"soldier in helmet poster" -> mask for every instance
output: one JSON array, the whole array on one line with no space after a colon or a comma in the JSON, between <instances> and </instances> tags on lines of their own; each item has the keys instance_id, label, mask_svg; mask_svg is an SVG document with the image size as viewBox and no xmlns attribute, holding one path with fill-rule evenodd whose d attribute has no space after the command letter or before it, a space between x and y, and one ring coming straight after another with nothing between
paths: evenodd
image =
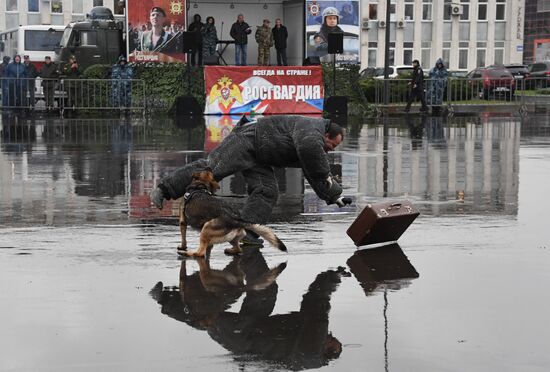
<instances>
[{"instance_id":1,"label":"soldier in helmet poster","mask_svg":"<svg viewBox=\"0 0 550 372\"><path fill-rule=\"evenodd\" d=\"M132 26L128 33L132 35L131 49L129 51L129 61L144 62L184 62L185 58L182 47L181 42L182 33L185 29L186 22L185 11L185 0L143 0L138 2L128 2L128 24Z\"/></svg>"},{"instance_id":2,"label":"soldier in helmet poster","mask_svg":"<svg viewBox=\"0 0 550 372\"><path fill-rule=\"evenodd\" d=\"M332 61L332 56L328 54L328 34L334 32L344 33L344 53L336 55L336 61L340 63L359 63L359 1L347 0L334 0L332 1L306 1L306 57L319 57L321 62L327 62Z\"/></svg>"}]
</instances>

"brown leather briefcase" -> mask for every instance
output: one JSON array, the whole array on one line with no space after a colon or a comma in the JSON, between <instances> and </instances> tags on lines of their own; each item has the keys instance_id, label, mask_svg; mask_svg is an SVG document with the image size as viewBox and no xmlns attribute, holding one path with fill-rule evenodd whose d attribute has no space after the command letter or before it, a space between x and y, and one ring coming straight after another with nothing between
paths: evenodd
<instances>
[{"instance_id":1,"label":"brown leather briefcase","mask_svg":"<svg viewBox=\"0 0 550 372\"><path fill-rule=\"evenodd\" d=\"M372 204L368 204L350 226L347 231L348 236L353 240L356 246L360 246L385 242L397 241L419 214L409 201L390 202L385 202Z\"/></svg>"}]
</instances>

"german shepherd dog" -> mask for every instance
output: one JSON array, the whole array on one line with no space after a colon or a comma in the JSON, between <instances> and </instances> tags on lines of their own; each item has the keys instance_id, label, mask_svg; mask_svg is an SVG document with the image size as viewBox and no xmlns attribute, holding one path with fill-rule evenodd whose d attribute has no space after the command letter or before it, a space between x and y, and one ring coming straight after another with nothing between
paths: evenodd
<instances>
[{"instance_id":1,"label":"german shepherd dog","mask_svg":"<svg viewBox=\"0 0 550 372\"><path fill-rule=\"evenodd\" d=\"M181 236L181 244L178 248L179 253L192 257L205 257L215 243L231 242L232 248L224 250L226 254L238 254L242 252L238 242L246 235L245 229L252 231L261 236L272 245L282 251L287 251L286 245L275 235L271 229L265 226L248 222L242 219L238 210L229 204L213 196L214 192L220 188L219 184L215 181L212 171L208 169L193 174L191 183L187 188L179 209L179 221ZM187 251L186 231L188 225L201 231L199 247L196 251L192 252Z\"/></svg>"}]
</instances>

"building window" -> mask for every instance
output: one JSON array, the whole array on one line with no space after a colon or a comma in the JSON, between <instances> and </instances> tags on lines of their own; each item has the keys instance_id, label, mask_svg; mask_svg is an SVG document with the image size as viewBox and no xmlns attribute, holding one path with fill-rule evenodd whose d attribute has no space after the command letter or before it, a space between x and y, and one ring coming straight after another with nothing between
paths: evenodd
<instances>
[{"instance_id":1,"label":"building window","mask_svg":"<svg viewBox=\"0 0 550 372\"><path fill-rule=\"evenodd\" d=\"M75 14L83 14L83 0L73 0L72 3L72 13Z\"/></svg>"},{"instance_id":2,"label":"building window","mask_svg":"<svg viewBox=\"0 0 550 372\"><path fill-rule=\"evenodd\" d=\"M442 58L446 64L446 67L449 68L450 60L450 48L446 48L442 50Z\"/></svg>"},{"instance_id":3,"label":"building window","mask_svg":"<svg viewBox=\"0 0 550 372\"><path fill-rule=\"evenodd\" d=\"M391 22L390 25L390 29L389 27L390 33L390 41L395 42L396 40L396 29L397 23L395 22Z\"/></svg>"},{"instance_id":4,"label":"building window","mask_svg":"<svg viewBox=\"0 0 550 372\"><path fill-rule=\"evenodd\" d=\"M432 39L432 22L422 22L421 27L421 40L424 41L431 41Z\"/></svg>"},{"instance_id":5,"label":"building window","mask_svg":"<svg viewBox=\"0 0 550 372\"><path fill-rule=\"evenodd\" d=\"M405 4L404 20L407 21L413 21L414 19L414 4Z\"/></svg>"},{"instance_id":6,"label":"building window","mask_svg":"<svg viewBox=\"0 0 550 372\"><path fill-rule=\"evenodd\" d=\"M410 65L412 64L412 60L413 50L411 49L404 49L403 52L403 64L406 65Z\"/></svg>"},{"instance_id":7,"label":"building window","mask_svg":"<svg viewBox=\"0 0 550 372\"><path fill-rule=\"evenodd\" d=\"M42 17L41 17L40 13L30 13L28 14L27 15L27 24L30 25L40 25L42 21Z\"/></svg>"},{"instance_id":8,"label":"building window","mask_svg":"<svg viewBox=\"0 0 550 372\"><path fill-rule=\"evenodd\" d=\"M458 68L461 69L467 69L468 65L468 49L460 49L459 52L459 61Z\"/></svg>"},{"instance_id":9,"label":"building window","mask_svg":"<svg viewBox=\"0 0 550 372\"><path fill-rule=\"evenodd\" d=\"M431 49L427 48L423 48L421 51L421 61L422 65L426 67L431 66Z\"/></svg>"},{"instance_id":10,"label":"building window","mask_svg":"<svg viewBox=\"0 0 550 372\"><path fill-rule=\"evenodd\" d=\"M465 21L469 20L469 4L465 3L461 3L463 9L463 13L460 15L460 19L461 21Z\"/></svg>"},{"instance_id":11,"label":"building window","mask_svg":"<svg viewBox=\"0 0 550 372\"><path fill-rule=\"evenodd\" d=\"M459 40L469 40L470 38L470 22L461 22L459 26Z\"/></svg>"},{"instance_id":12,"label":"building window","mask_svg":"<svg viewBox=\"0 0 550 372\"><path fill-rule=\"evenodd\" d=\"M495 22L495 31L494 40L505 40L505 36L506 24L505 22Z\"/></svg>"},{"instance_id":13,"label":"building window","mask_svg":"<svg viewBox=\"0 0 550 372\"><path fill-rule=\"evenodd\" d=\"M537 3L537 12L549 12L550 10L550 0L538 0Z\"/></svg>"},{"instance_id":14,"label":"building window","mask_svg":"<svg viewBox=\"0 0 550 372\"><path fill-rule=\"evenodd\" d=\"M376 49L369 49L368 52L368 66L376 67L377 65L377 54L378 50Z\"/></svg>"},{"instance_id":15,"label":"building window","mask_svg":"<svg viewBox=\"0 0 550 372\"><path fill-rule=\"evenodd\" d=\"M10 29L15 28L19 26L19 13L7 13L6 16L6 29Z\"/></svg>"},{"instance_id":16,"label":"building window","mask_svg":"<svg viewBox=\"0 0 550 372\"><path fill-rule=\"evenodd\" d=\"M378 19L377 12L377 4L369 4L369 19L374 20Z\"/></svg>"},{"instance_id":17,"label":"building window","mask_svg":"<svg viewBox=\"0 0 550 372\"><path fill-rule=\"evenodd\" d=\"M504 58L504 50L503 48L499 48L494 50L494 64L500 65L503 64Z\"/></svg>"},{"instance_id":18,"label":"building window","mask_svg":"<svg viewBox=\"0 0 550 372\"><path fill-rule=\"evenodd\" d=\"M422 6L422 20L432 20L432 4L425 4L425 2Z\"/></svg>"},{"instance_id":19,"label":"building window","mask_svg":"<svg viewBox=\"0 0 550 372\"><path fill-rule=\"evenodd\" d=\"M14 11L18 11L18 7L17 0L6 0L6 11L10 12Z\"/></svg>"},{"instance_id":20,"label":"building window","mask_svg":"<svg viewBox=\"0 0 550 372\"><path fill-rule=\"evenodd\" d=\"M51 24L54 25L64 25L66 24L64 18L65 17L61 14L52 14L51 17Z\"/></svg>"},{"instance_id":21,"label":"building window","mask_svg":"<svg viewBox=\"0 0 550 372\"><path fill-rule=\"evenodd\" d=\"M482 3L478 4L478 20L487 20L487 4L485 3Z\"/></svg>"},{"instance_id":22,"label":"building window","mask_svg":"<svg viewBox=\"0 0 550 372\"><path fill-rule=\"evenodd\" d=\"M39 1L37 0L28 0L28 12L39 12Z\"/></svg>"},{"instance_id":23,"label":"building window","mask_svg":"<svg viewBox=\"0 0 550 372\"><path fill-rule=\"evenodd\" d=\"M486 22L479 22L477 25L477 40L487 40L488 27L488 23Z\"/></svg>"},{"instance_id":24,"label":"building window","mask_svg":"<svg viewBox=\"0 0 550 372\"><path fill-rule=\"evenodd\" d=\"M414 40L414 23L408 23L407 25L406 23L406 28L403 34L403 41L406 42L413 42Z\"/></svg>"},{"instance_id":25,"label":"building window","mask_svg":"<svg viewBox=\"0 0 550 372\"><path fill-rule=\"evenodd\" d=\"M390 21L396 21L396 4L390 4ZM385 17L384 18L385 20Z\"/></svg>"},{"instance_id":26,"label":"building window","mask_svg":"<svg viewBox=\"0 0 550 372\"><path fill-rule=\"evenodd\" d=\"M452 40L452 23L450 22L444 22L443 27L443 39L444 41L448 41Z\"/></svg>"},{"instance_id":27,"label":"building window","mask_svg":"<svg viewBox=\"0 0 550 372\"><path fill-rule=\"evenodd\" d=\"M478 49L477 52L477 56L476 67L483 67L487 64L485 62L486 54L486 50L484 49Z\"/></svg>"},{"instance_id":28,"label":"building window","mask_svg":"<svg viewBox=\"0 0 550 372\"><path fill-rule=\"evenodd\" d=\"M371 41L375 41L375 43L378 39L378 27L371 27L368 32L368 40Z\"/></svg>"},{"instance_id":29,"label":"building window","mask_svg":"<svg viewBox=\"0 0 550 372\"><path fill-rule=\"evenodd\" d=\"M114 14L117 15L124 15L125 13L125 1L123 0L114 0Z\"/></svg>"},{"instance_id":30,"label":"building window","mask_svg":"<svg viewBox=\"0 0 550 372\"><path fill-rule=\"evenodd\" d=\"M496 11L496 20L505 20L505 6L506 8L505 0L497 0Z\"/></svg>"},{"instance_id":31,"label":"building window","mask_svg":"<svg viewBox=\"0 0 550 372\"><path fill-rule=\"evenodd\" d=\"M443 15L444 15L443 19L446 21L450 21L451 19L451 4L447 3L448 4L444 4L444 10Z\"/></svg>"},{"instance_id":32,"label":"building window","mask_svg":"<svg viewBox=\"0 0 550 372\"><path fill-rule=\"evenodd\" d=\"M52 0L51 3L51 13L60 14L58 13L63 13L63 9L62 2L61 0Z\"/></svg>"}]
</instances>

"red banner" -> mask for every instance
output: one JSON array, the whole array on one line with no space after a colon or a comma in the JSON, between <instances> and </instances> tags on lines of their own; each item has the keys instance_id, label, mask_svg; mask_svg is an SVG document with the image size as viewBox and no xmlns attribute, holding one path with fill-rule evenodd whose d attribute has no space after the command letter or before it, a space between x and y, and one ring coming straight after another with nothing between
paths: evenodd
<instances>
[{"instance_id":1,"label":"red banner","mask_svg":"<svg viewBox=\"0 0 550 372\"><path fill-rule=\"evenodd\" d=\"M240 114L253 112L257 114L318 114L323 112L324 92L324 86L321 66L295 66L291 67L251 66L206 66L204 70L206 92L205 107L205 114Z\"/></svg>"}]
</instances>

